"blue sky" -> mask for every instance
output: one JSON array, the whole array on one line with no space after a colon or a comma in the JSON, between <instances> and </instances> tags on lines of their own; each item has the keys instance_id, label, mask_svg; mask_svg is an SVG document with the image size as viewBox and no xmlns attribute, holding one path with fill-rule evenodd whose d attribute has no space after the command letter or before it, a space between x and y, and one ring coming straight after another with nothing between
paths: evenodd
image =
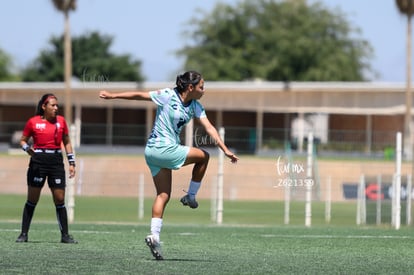
<instances>
[{"instance_id":1,"label":"blue sky","mask_svg":"<svg viewBox=\"0 0 414 275\"><path fill-rule=\"evenodd\" d=\"M133 58L141 60L143 72L149 81L173 81L182 61L175 57L174 52L184 45L181 34L183 29L190 18L197 15L196 8L209 12L219 2L234 5L240 0L202 0L198 1L190 0L153 0L149 1L131 0L78 0L78 9L70 15L72 35L81 35L88 31L94 31L113 36L114 40L111 50L117 54L131 54ZM338 8L345 13L354 26L360 28L362 32L362 37L369 41L374 49L375 56L372 61L372 65L379 75L373 81L382 82L405 82L406 30L406 18L399 14L394 0L318 0L326 6L333 9ZM38 56L40 50L46 48L51 35L60 35L63 31L63 15L54 9L51 0L26 0L12 1L3 1L0 11L0 48L11 55L18 68L24 66ZM317 0L307 0L312 3Z\"/></svg>"}]
</instances>

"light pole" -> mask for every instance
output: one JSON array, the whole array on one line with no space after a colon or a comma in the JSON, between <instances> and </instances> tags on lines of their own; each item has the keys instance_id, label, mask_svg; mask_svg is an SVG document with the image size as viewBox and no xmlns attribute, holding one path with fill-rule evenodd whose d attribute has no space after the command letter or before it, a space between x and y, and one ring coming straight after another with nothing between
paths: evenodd
<instances>
[{"instance_id":1,"label":"light pole","mask_svg":"<svg viewBox=\"0 0 414 275\"><path fill-rule=\"evenodd\" d=\"M72 66L72 59L71 38L70 31L69 14L70 10L76 10L76 0L52 0L54 5L58 10L63 12L65 21L64 32L64 71L65 93L65 118L69 126L72 122L72 115L71 92L71 88Z\"/></svg>"},{"instance_id":2,"label":"light pole","mask_svg":"<svg viewBox=\"0 0 414 275\"><path fill-rule=\"evenodd\" d=\"M406 61L406 109L404 123L404 154L406 158L412 160L413 155L412 148L412 141L411 136L412 132L411 125L411 109L412 105L411 84L411 32L411 19L414 13L414 0L396 0L396 3L400 12L407 16L407 43L406 48L407 52Z\"/></svg>"},{"instance_id":3,"label":"light pole","mask_svg":"<svg viewBox=\"0 0 414 275\"><path fill-rule=\"evenodd\" d=\"M405 119L405 132L408 128L408 135L410 136L406 137L407 133L404 133L404 147L407 140L408 140L410 146L412 146L411 139L411 106L412 102L411 91L411 38L412 34L411 25L411 19L414 13L414 0L396 0L397 5L401 13L407 15L407 55L406 60L407 68L406 91L406 105L407 107ZM414 167L413 154L411 154L411 170L412 176L414 173ZM409 179L407 179L407 184L409 184ZM410 220L412 218L407 215ZM404 150L404 154L407 150ZM412 148L410 147L412 153Z\"/></svg>"},{"instance_id":4,"label":"light pole","mask_svg":"<svg viewBox=\"0 0 414 275\"><path fill-rule=\"evenodd\" d=\"M52 0L56 8L64 13L65 22L64 33L64 71L65 93L65 109L64 107L65 115L65 119L70 128L72 124L72 115L71 92L72 61L71 36L70 37L69 10L75 10L76 6L76 0ZM74 183L74 178L69 178L67 181L67 190L66 195L68 220L71 224L74 220L75 198Z\"/></svg>"}]
</instances>

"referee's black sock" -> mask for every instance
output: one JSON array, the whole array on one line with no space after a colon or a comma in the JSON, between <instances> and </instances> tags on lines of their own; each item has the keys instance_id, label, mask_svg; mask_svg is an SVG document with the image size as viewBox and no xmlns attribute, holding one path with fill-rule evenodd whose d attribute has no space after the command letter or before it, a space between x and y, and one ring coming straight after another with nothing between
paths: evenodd
<instances>
[{"instance_id":1,"label":"referee's black sock","mask_svg":"<svg viewBox=\"0 0 414 275\"><path fill-rule=\"evenodd\" d=\"M31 203L30 201L26 201L23 212L22 219L22 230L21 228L22 233L26 233L27 234L29 230L31 222L34 212L36 205L36 203Z\"/></svg>"},{"instance_id":2,"label":"referee's black sock","mask_svg":"<svg viewBox=\"0 0 414 275\"><path fill-rule=\"evenodd\" d=\"M68 233L68 226L67 211L64 203L60 205L56 205L56 212L58 224L62 235L67 235Z\"/></svg>"}]
</instances>

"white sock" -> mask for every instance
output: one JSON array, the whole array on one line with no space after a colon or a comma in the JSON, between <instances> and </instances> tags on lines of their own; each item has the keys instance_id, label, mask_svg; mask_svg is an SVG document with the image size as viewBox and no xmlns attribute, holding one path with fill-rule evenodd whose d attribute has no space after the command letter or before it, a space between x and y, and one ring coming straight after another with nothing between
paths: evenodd
<instances>
[{"instance_id":1,"label":"white sock","mask_svg":"<svg viewBox=\"0 0 414 275\"><path fill-rule=\"evenodd\" d=\"M162 218L152 218L151 221L151 234L155 237L156 241L158 241L159 243L160 237L160 233L162 226L162 222L163 222Z\"/></svg>"},{"instance_id":2,"label":"white sock","mask_svg":"<svg viewBox=\"0 0 414 275\"><path fill-rule=\"evenodd\" d=\"M197 182L192 180L191 179L188 191L188 196L189 194L190 198L193 198L194 199L201 185L201 182Z\"/></svg>"}]
</instances>

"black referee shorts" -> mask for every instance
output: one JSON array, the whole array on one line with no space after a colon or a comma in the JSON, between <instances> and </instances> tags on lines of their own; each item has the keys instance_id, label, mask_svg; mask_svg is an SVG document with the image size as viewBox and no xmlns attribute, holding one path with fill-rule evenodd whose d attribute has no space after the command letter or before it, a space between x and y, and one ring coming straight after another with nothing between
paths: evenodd
<instances>
[{"instance_id":1,"label":"black referee shorts","mask_svg":"<svg viewBox=\"0 0 414 275\"><path fill-rule=\"evenodd\" d=\"M29 186L38 187L42 188L47 178L49 188L59 188L64 189L66 186L66 182L65 171L62 154L59 149L59 152L51 153L37 152L31 157L27 174L27 183Z\"/></svg>"}]
</instances>

